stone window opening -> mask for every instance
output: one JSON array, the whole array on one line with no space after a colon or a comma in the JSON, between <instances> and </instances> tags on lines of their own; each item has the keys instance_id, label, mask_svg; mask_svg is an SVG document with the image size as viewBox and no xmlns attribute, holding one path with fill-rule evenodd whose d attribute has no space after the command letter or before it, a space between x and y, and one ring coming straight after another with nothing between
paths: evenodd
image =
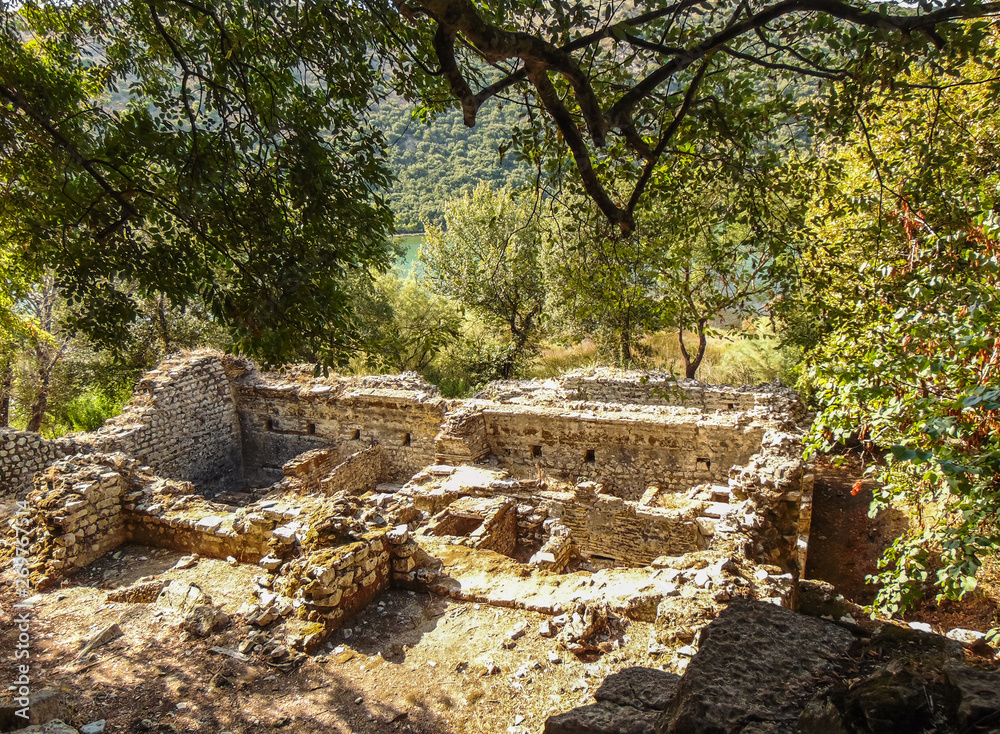
<instances>
[{"instance_id":1,"label":"stone window opening","mask_svg":"<svg viewBox=\"0 0 1000 734\"><path fill-rule=\"evenodd\" d=\"M735 404L733 403L728 403L727 406L727 410L734 410L735 408Z\"/></svg>"},{"instance_id":2,"label":"stone window opening","mask_svg":"<svg viewBox=\"0 0 1000 734\"><path fill-rule=\"evenodd\" d=\"M531 458L537 459L542 457L542 447L539 445L532 445L531 448Z\"/></svg>"},{"instance_id":3,"label":"stone window opening","mask_svg":"<svg viewBox=\"0 0 1000 734\"><path fill-rule=\"evenodd\" d=\"M360 429L355 429L352 433L351 440L355 440L356 441L361 439L361 434Z\"/></svg>"},{"instance_id":4,"label":"stone window opening","mask_svg":"<svg viewBox=\"0 0 1000 734\"><path fill-rule=\"evenodd\" d=\"M585 454L584 461L586 463L596 463L596 453L594 449L587 449Z\"/></svg>"},{"instance_id":5,"label":"stone window opening","mask_svg":"<svg viewBox=\"0 0 1000 734\"><path fill-rule=\"evenodd\" d=\"M707 458L696 458L696 471L710 471L711 467L711 461Z\"/></svg>"},{"instance_id":6,"label":"stone window opening","mask_svg":"<svg viewBox=\"0 0 1000 734\"><path fill-rule=\"evenodd\" d=\"M411 440L411 433L403 433L401 445L407 447L411 446L412 441Z\"/></svg>"},{"instance_id":7,"label":"stone window opening","mask_svg":"<svg viewBox=\"0 0 1000 734\"><path fill-rule=\"evenodd\" d=\"M263 430L268 432L272 431L274 427L273 422L270 418L265 418L263 421Z\"/></svg>"},{"instance_id":8,"label":"stone window opening","mask_svg":"<svg viewBox=\"0 0 1000 734\"><path fill-rule=\"evenodd\" d=\"M306 424L306 434L309 435L315 435L315 424L310 422Z\"/></svg>"}]
</instances>

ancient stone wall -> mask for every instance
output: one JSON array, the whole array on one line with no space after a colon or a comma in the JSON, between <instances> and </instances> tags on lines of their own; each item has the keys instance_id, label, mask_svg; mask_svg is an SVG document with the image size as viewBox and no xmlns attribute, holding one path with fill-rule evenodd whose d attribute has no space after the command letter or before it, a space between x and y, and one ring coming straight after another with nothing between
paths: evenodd
<instances>
[{"instance_id":1,"label":"ancient stone wall","mask_svg":"<svg viewBox=\"0 0 1000 734\"><path fill-rule=\"evenodd\" d=\"M783 415L787 419L796 420L804 416L804 408L796 393L778 382L754 386L729 387L702 384L695 380L678 379L668 373L647 371L621 371L605 367L570 373L553 379L522 381L499 381L490 384L477 398L502 403L525 405L564 405L572 403L613 404L629 406L670 406L688 408L704 412L764 412Z\"/></svg>"},{"instance_id":2,"label":"ancient stone wall","mask_svg":"<svg viewBox=\"0 0 1000 734\"><path fill-rule=\"evenodd\" d=\"M436 437L444 420L447 404L433 387L419 379L357 378L296 379L284 381L250 372L236 380L236 396L243 441L243 451L248 481L257 486L265 486L279 479L282 465L295 456L313 448L336 447L342 455L353 454L375 444L382 446L390 478L406 478L435 461Z\"/></svg>"},{"instance_id":3,"label":"ancient stone wall","mask_svg":"<svg viewBox=\"0 0 1000 734\"><path fill-rule=\"evenodd\" d=\"M770 429L762 438L760 450L745 465L733 467L729 483L735 499L740 500L744 508L740 514L749 519L743 522L753 529L755 540L754 554L760 562L775 562L797 573L805 568L809 526L811 519L813 482L809 467L803 462L801 434Z\"/></svg>"},{"instance_id":4,"label":"ancient stone wall","mask_svg":"<svg viewBox=\"0 0 1000 734\"><path fill-rule=\"evenodd\" d=\"M133 399L121 415L109 421L96 432L52 440L45 439L37 434L0 430L0 491L14 493L29 488L34 474L55 460L76 454L122 452L151 467L158 474L204 486L225 488L242 484L242 459L237 420L231 391L220 354L215 352L197 352L166 360L157 369L146 374L136 387Z\"/></svg>"},{"instance_id":5,"label":"ancient stone wall","mask_svg":"<svg viewBox=\"0 0 1000 734\"><path fill-rule=\"evenodd\" d=\"M56 460L79 452L80 448L79 444L71 438L48 440L35 433L24 432L6 428L0 428L0 496L16 494L30 490L33 486L32 479L34 475Z\"/></svg>"},{"instance_id":6,"label":"ancient stone wall","mask_svg":"<svg viewBox=\"0 0 1000 734\"><path fill-rule=\"evenodd\" d=\"M430 535L461 537L463 544L482 550L490 550L506 555L512 554L518 542L518 514L516 504L507 498L499 497L482 498L474 497L464 497L453 502L427 525L423 532Z\"/></svg>"},{"instance_id":7,"label":"ancient stone wall","mask_svg":"<svg viewBox=\"0 0 1000 734\"><path fill-rule=\"evenodd\" d=\"M240 449L239 428L230 385L224 369L222 355L215 352L198 352L163 362L158 369L147 373L137 385L132 402L122 415L108 423L99 433L99 438L107 436L117 449L134 456L161 476L192 482L200 486L228 487L242 485L242 457Z\"/></svg>"},{"instance_id":8,"label":"ancient stone wall","mask_svg":"<svg viewBox=\"0 0 1000 734\"><path fill-rule=\"evenodd\" d=\"M321 622L327 630L336 629L344 617L356 613L389 585L391 570L389 548L383 531L370 532L354 542L334 547L312 550L282 565L272 585L271 600L266 596L267 592L261 592L262 602L268 602L282 596L292 600L293 608L301 605L303 617L310 622Z\"/></svg>"},{"instance_id":9,"label":"ancient stone wall","mask_svg":"<svg viewBox=\"0 0 1000 734\"><path fill-rule=\"evenodd\" d=\"M34 476L35 488L28 494L28 505L31 518L30 528L29 569L33 586L42 589L75 570L84 567L124 542L126 536L122 514L122 497L129 490L128 477L136 462L121 454L107 455L76 456L73 461L57 462Z\"/></svg>"},{"instance_id":10,"label":"ancient stone wall","mask_svg":"<svg viewBox=\"0 0 1000 734\"><path fill-rule=\"evenodd\" d=\"M486 422L482 413L459 404L447 416L436 439L436 461L441 464L451 465L474 464L490 454L490 446L486 433Z\"/></svg>"},{"instance_id":11,"label":"ancient stone wall","mask_svg":"<svg viewBox=\"0 0 1000 734\"><path fill-rule=\"evenodd\" d=\"M285 477L296 481L306 491L319 489L320 481L329 475L332 470L340 463L340 457L336 449L313 449L295 457L284 464L282 470Z\"/></svg>"},{"instance_id":12,"label":"ancient stone wall","mask_svg":"<svg viewBox=\"0 0 1000 734\"><path fill-rule=\"evenodd\" d=\"M123 508L124 528L127 539L134 543L219 558L233 557L240 561L254 563L267 553L267 543L274 528L284 520L282 516L264 517L247 513L255 522L245 519L247 515L234 513L232 507L208 501L190 494L193 488L189 485L159 478L137 479L135 490L126 497Z\"/></svg>"},{"instance_id":13,"label":"ancient stone wall","mask_svg":"<svg viewBox=\"0 0 1000 734\"><path fill-rule=\"evenodd\" d=\"M381 446L376 445L355 453L338 465L330 470L320 483L320 489L327 495L334 495L341 491L358 495L374 490L377 485L388 478L389 472L384 451Z\"/></svg>"},{"instance_id":14,"label":"ancient stone wall","mask_svg":"<svg viewBox=\"0 0 1000 734\"><path fill-rule=\"evenodd\" d=\"M776 384L737 388L724 386L704 385L694 380L676 379L668 374L632 371L622 373L600 370L589 373L574 373L560 378L561 386L576 399L591 402L687 407L707 411L750 411L764 409L792 414L798 412L802 407L793 391Z\"/></svg>"},{"instance_id":15,"label":"ancient stone wall","mask_svg":"<svg viewBox=\"0 0 1000 734\"><path fill-rule=\"evenodd\" d=\"M571 492L542 489L533 481L499 479L479 486L460 483L453 489L409 485L400 493L411 500L416 508L443 518L456 513L450 508L463 497L506 497L516 503L517 538L522 545L532 546L547 541L555 532L554 528L560 526L568 530L575 552L584 557L600 556L615 561L617 565L647 565L660 556L679 555L707 547L709 540L700 530L697 517L705 503L696 501L680 503L677 509L643 506L597 490L602 488L590 482L580 484Z\"/></svg>"},{"instance_id":16,"label":"ancient stone wall","mask_svg":"<svg viewBox=\"0 0 1000 734\"><path fill-rule=\"evenodd\" d=\"M647 565L660 556L674 556L703 549L708 545L700 532L694 518L694 508L684 511L642 507L614 496L596 493L596 487L588 482L578 486L573 494L563 493L542 493L538 510L550 517L554 517L570 531L575 548L584 557L599 557L613 560L619 565Z\"/></svg>"},{"instance_id":17,"label":"ancient stone wall","mask_svg":"<svg viewBox=\"0 0 1000 734\"><path fill-rule=\"evenodd\" d=\"M567 482L597 480L625 499L638 500L650 485L678 492L706 482L726 481L731 466L744 464L759 448L764 428L735 416L721 416L700 420L691 416L676 417L636 412L624 414L600 414L572 412L549 408L486 404L482 406L487 441L500 466L520 477L535 477L540 470L543 476Z\"/></svg>"}]
</instances>

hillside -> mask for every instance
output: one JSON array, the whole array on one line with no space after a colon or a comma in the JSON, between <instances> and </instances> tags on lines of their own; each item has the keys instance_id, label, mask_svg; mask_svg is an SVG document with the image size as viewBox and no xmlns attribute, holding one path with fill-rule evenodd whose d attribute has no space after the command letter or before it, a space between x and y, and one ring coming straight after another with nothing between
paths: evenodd
<instances>
[{"instance_id":1,"label":"hillside","mask_svg":"<svg viewBox=\"0 0 1000 734\"><path fill-rule=\"evenodd\" d=\"M423 220L442 220L444 203L483 180L502 186L506 184L518 187L528 180L530 173L524 162L515 161L512 151L501 162L498 151L500 144L509 139L512 128L518 123L519 111L512 106L490 105L482 109L475 127L471 129L464 125L460 111L451 111L440 115L427 125L413 118L413 107L397 99L387 101L375 110L373 119L384 131L389 145L391 166L397 178L390 194L390 201L396 216L396 228L399 233L423 232Z\"/></svg>"}]
</instances>

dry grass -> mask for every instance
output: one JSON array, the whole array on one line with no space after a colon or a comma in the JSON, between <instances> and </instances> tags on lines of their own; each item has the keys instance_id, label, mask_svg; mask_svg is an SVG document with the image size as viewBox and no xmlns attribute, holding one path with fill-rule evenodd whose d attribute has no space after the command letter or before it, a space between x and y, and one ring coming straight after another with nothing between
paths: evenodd
<instances>
[{"instance_id":1,"label":"dry grass","mask_svg":"<svg viewBox=\"0 0 1000 734\"><path fill-rule=\"evenodd\" d=\"M426 706L426 701L424 691L417 689L411 689L405 693L404 699L409 705L422 708Z\"/></svg>"},{"instance_id":2,"label":"dry grass","mask_svg":"<svg viewBox=\"0 0 1000 734\"><path fill-rule=\"evenodd\" d=\"M781 376L787 378L788 360L778 349L777 338L759 329L753 338L734 330L709 337L705 355L697 373L697 380L708 383L739 385L767 382ZM528 373L529 378L550 378L581 368L606 365L593 341L586 339L580 342L566 345L546 344ZM680 377L684 376L684 363L676 332L659 331L646 337L640 343L640 355L636 367L666 371ZM696 350L697 342L694 335L686 335L685 344L690 354Z\"/></svg>"},{"instance_id":3,"label":"dry grass","mask_svg":"<svg viewBox=\"0 0 1000 734\"><path fill-rule=\"evenodd\" d=\"M438 702L443 709L449 710L455 707L455 703L451 696L444 692L440 692L437 697Z\"/></svg>"},{"instance_id":4,"label":"dry grass","mask_svg":"<svg viewBox=\"0 0 1000 734\"><path fill-rule=\"evenodd\" d=\"M485 691L480 687L476 686L468 690L465 697L469 705L473 705L483 699L485 695Z\"/></svg>"},{"instance_id":5,"label":"dry grass","mask_svg":"<svg viewBox=\"0 0 1000 734\"><path fill-rule=\"evenodd\" d=\"M548 344L543 347L539 356L528 372L528 377L535 378L544 378L556 376L578 369L599 365L598 348L593 341L586 339L578 343L567 345Z\"/></svg>"}]
</instances>

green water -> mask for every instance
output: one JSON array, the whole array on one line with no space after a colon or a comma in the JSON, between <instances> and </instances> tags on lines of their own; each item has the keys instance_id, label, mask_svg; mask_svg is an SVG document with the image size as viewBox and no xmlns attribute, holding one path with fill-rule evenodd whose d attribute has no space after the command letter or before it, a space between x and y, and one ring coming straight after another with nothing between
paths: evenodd
<instances>
[{"instance_id":1,"label":"green water","mask_svg":"<svg viewBox=\"0 0 1000 734\"><path fill-rule=\"evenodd\" d=\"M397 235L395 240L405 248L405 254L397 261L396 268L403 275L408 274L417 262L417 256L419 247L424 241L424 234L414 234L410 235Z\"/></svg>"}]
</instances>

